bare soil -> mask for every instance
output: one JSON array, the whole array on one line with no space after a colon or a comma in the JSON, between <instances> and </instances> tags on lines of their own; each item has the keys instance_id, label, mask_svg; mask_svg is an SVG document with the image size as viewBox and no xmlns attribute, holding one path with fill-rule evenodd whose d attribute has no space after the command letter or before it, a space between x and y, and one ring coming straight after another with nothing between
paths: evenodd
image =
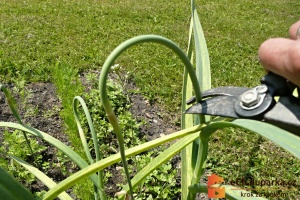
<instances>
[{"instance_id":1,"label":"bare soil","mask_svg":"<svg viewBox=\"0 0 300 200\"><path fill-rule=\"evenodd\" d=\"M6 86L9 90L12 96L15 98L19 113L24 124L30 125L32 127L49 134L67 145L71 145L66 134L64 134L64 129L62 125L62 121L59 115L59 110L61 107L60 101L56 94L54 85L50 83L30 83L26 85L26 90L31 90L32 96L27 99L26 105L22 105L22 101L20 97L13 89L13 85L8 85ZM48 176L52 178L55 182L59 182L65 179L69 175L61 173L61 169L54 163L60 163L57 159L57 150L53 147L47 143L42 140L38 139L39 144L45 145L47 149L40 153L42 156L44 161L49 162L50 167L47 171L41 170ZM12 114L8 105L5 100L5 97L3 93L0 93L0 121L9 122L18 122ZM38 179L36 182L29 184L24 182L23 184L33 193L38 191L47 190L47 187L41 182ZM70 163L66 163L69 173L72 173L78 170L75 166ZM37 112L32 115L26 112L30 108L34 108ZM0 145L2 145L3 139L3 129L0 129ZM36 155L33 155L28 157L26 161L30 163ZM45 113L51 111L51 116L45 116ZM53 111L53 107L59 108ZM28 115L25 118L24 115ZM24 149L26 146L24 143Z\"/></svg>"}]
</instances>

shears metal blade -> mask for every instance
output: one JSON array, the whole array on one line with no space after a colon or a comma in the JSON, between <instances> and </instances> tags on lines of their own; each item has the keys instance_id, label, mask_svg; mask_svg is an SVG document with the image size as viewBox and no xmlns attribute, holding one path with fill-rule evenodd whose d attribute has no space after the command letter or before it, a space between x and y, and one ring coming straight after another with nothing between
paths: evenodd
<instances>
[{"instance_id":1,"label":"shears metal blade","mask_svg":"<svg viewBox=\"0 0 300 200\"><path fill-rule=\"evenodd\" d=\"M258 120L267 122L291 132L300 136L300 98L293 96L293 92L299 88L284 78L278 75L271 73L269 73L261 79L261 85L252 88L240 87L221 87L208 90L203 92L202 95L203 100L197 103L194 97L189 100L187 104L196 103L186 110L185 114L200 114L226 117L233 118L241 118Z\"/></svg>"}]
</instances>

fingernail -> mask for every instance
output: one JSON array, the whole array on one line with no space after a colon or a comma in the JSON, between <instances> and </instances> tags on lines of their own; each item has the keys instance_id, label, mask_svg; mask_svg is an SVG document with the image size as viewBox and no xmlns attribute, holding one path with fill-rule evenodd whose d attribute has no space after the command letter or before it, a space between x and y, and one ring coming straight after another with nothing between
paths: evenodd
<instances>
[{"instance_id":1,"label":"fingernail","mask_svg":"<svg viewBox=\"0 0 300 200\"><path fill-rule=\"evenodd\" d=\"M299 27L296 33L296 39L300 39L300 27Z\"/></svg>"}]
</instances>

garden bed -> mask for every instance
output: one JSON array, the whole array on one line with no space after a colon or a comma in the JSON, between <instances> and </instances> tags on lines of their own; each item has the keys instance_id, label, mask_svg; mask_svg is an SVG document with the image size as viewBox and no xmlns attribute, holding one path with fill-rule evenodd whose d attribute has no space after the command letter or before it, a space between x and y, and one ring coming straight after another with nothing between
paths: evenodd
<instances>
[{"instance_id":1,"label":"garden bed","mask_svg":"<svg viewBox=\"0 0 300 200\"><path fill-rule=\"evenodd\" d=\"M24 98L20 96L18 89L11 84L7 86L16 100L16 104L24 123L49 134L67 145L71 145L67 134L64 133L64 124L60 116L60 110L62 109L61 102L57 95L55 86L51 83L46 83L38 82L26 84L23 89L27 91ZM138 122L144 122L140 127L140 132L148 141L176 131L181 128L175 123L176 118L174 114L169 113L165 110L161 108L155 103L148 100L141 95L133 92L129 93L132 104L130 111ZM55 148L39 139L38 138L38 143L46 146L47 148L41 152L38 153L42 155L42 163L47 162L50 166L46 170L40 169L48 176L52 178L55 182L59 182L66 178L72 173L76 172L79 168L70 162L64 162L67 173L62 171L59 164L60 160L57 155L57 151ZM123 181L123 177L119 171L114 167L110 167L111 174L114 174L113 178L110 178L106 187L109 194L113 195L121 189L116 185ZM17 122L10 110L3 93L0 93L0 121L13 122ZM33 193L48 189L43 183L38 180L29 184L23 179L23 184ZM133 91L137 89L134 82L130 81L126 86L128 90ZM173 167L179 168L180 156L176 156L172 162ZM27 162L34 160L34 155L27 157ZM0 133L0 144L3 144L3 133ZM88 91L91 87L86 83L84 83ZM0 155L7 159L7 164L10 164L6 155ZM81 81L86 82L83 75ZM20 144L27 148L26 143ZM180 174L178 174L178 179L180 179ZM173 120L173 124L169 122ZM71 190L68 191L72 194Z\"/></svg>"}]
</instances>

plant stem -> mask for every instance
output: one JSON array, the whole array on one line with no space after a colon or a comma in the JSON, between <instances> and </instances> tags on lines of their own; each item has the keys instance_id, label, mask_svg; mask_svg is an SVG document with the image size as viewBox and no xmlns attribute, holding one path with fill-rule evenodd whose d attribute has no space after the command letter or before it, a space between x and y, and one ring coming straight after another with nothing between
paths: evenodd
<instances>
[{"instance_id":1,"label":"plant stem","mask_svg":"<svg viewBox=\"0 0 300 200\"><path fill-rule=\"evenodd\" d=\"M100 160L101 158L100 154L98 141L90 113L86 104L82 98L78 96L75 96L73 100L73 110L76 122L78 128L82 143L85 149L86 154L91 164L93 164L94 160L92 159L90 151L82 128L80 124L77 108L77 103L78 101L81 105L88 123L89 127L92 137L95 151L96 155L96 162ZM99 187L98 189L94 183L95 194L95 198L98 196L96 192L99 192L100 198L102 200L107 200L106 195L104 191L103 171L102 170L98 172L98 179Z\"/></svg>"},{"instance_id":2,"label":"plant stem","mask_svg":"<svg viewBox=\"0 0 300 200\"><path fill-rule=\"evenodd\" d=\"M125 150L124 141L121 129L118 123L117 117L115 115L114 111L112 110L110 102L109 102L106 90L106 84L109 71L114 62L121 54L123 52L132 46L138 44L146 42L152 42L161 44L171 49L177 54L184 64L189 74L194 88L197 101L200 101L201 97L200 89L198 81L193 67L185 53L172 41L160 36L154 35L141 35L143 36L138 36L130 39L126 41L117 47L108 57L105 62L101 71L99 82L100 97L101 97L105 111L106 111L109 120L112 125L118 140L121 157L127 179L129 186L132 200L133 198L133 189L131 184L130 179L127 163L125 156Z\"/></svg>"},{"instance_id":3,"label":"plant stem","mask_svg":"<svg viewBox=\"0 0 300 200\"><path fill-rule=\"evenodd\" d=\"M199 144L198 153L196 161L196 165L194 171L193 177L192 178L191 185L197 184L200 180L200 179L204 172L205 166L206 161L208 152L208 143L210 136L218 129L212 129L208 127L205 127L201 130ZM193 193L189 190L187 199L191 199L191 200L196 198L196 193Z\"/></svg>"},{"instance_id":4,"label":"plant stem","mask_svg":"<svg viewBox=\"0 0 300 200\"><path fill-rule=\"evenodd\" d=\"M181 199L187 199L188 191L189 191L188 186L190 185L193 174L194 169L192 164L192 160L193 144L190 144L183 149L182 148L181 155ZM181 113L184 113L188 107L186 103L187 99L191 98L193 94L191 82L186 67L184 70L183 80L182 93L181 109ZM193 20L190 21L189 39L187 51L187 56L193 64ZM192 115L186 115L182 114L181 117L181 129L186 129L184 128L192 127L194 123L194 116Z\"/></svg>"}]
</instances>

